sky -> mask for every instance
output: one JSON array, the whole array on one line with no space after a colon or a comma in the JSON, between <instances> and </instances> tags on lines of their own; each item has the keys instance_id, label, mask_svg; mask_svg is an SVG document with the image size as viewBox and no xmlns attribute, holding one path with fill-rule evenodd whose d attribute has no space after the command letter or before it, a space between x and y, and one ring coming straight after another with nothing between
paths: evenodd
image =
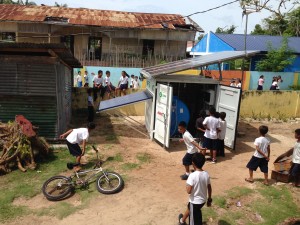
<instances>
[{"instance_id":1,"label":"sky","mask_svg":"<svg viewBox=\"0 0 300 225\"><path fill-rule=\"evenodd\" d=\"M54 5L55 1L61 4L66 4L70 7L75 8L89 8L105 10L112 10L134 12L163 13L187 15L196 12L203 11L232 1L234 0L84 0L34 0L37 4ZM245 32L245 18L242 17L242 10L238 1L230 5L206 13L195 15L191 17L205 32L214 31L219 27L226 29L233 25L237 27L235 33L242 34ZM261 24L263 19L271 15L267 10L262 10L264 11L252 13L248 16L248 26L247 33L250 33L254 28L256 24ZM271 0L271 5L276 7L276 0Z\"/></svg>"}]
</instances>

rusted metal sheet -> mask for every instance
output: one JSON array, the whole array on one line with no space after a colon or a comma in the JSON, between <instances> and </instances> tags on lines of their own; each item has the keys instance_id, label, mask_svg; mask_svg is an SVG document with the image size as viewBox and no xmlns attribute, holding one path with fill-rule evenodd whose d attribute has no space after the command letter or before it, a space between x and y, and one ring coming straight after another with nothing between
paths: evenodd
<instances>
[{"instance_id":1,"label":"rusted metal sheet","mask_svg":"<svg viewBox=\"0 0 300 225\"><path fill-rule=\"evenodd\" d=\"M45 22L45 17L51 17L55 18L54 25L61 16L68 19L68 24L79 25L97 26L104 27L127 28L159 29L176 29L174 25L188 25L185 20L181 15L175 14L142 13L102 10L79 8L65 8L61 7L39 6L8 5L2 4L0 7L0 21L21 21L36 22L51 23L51 19ZM61 23L65 23L64 21L62 18ZM191 28L196 27L191 24Z\"/></svg>"}]
</instances>

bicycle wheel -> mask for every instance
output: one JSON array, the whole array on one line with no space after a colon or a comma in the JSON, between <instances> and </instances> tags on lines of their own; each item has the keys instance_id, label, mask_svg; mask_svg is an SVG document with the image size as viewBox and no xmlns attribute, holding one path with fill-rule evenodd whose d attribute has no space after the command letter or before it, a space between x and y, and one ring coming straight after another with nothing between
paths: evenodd
<instances>
[{"instance_id":1,"label":"bicycle wheel","mask_svg":"<svg viewBox=\"0 0 300 225\"><path fill-rule=\"evenodd\" d=\"M63 176L53 176L44 183L42 187L42 191L44 195L48 200L55 201L63 199L65 197L72 192L73 186L72 186L70 178Z\"/></svg>"},{"instance_id":2,"label":"bicycle wheel","mask_svg":"<svg viewBox=\"0 0 300 225\"><path fill-rule=\"evenodd\" d=\"M118 174L114 172L105 172L97 179L96 184L97 188L100 193L107 194L113 194L118 192L121 191L124 186L124 182L121 176Z\"/></svg>"}]
</instances>

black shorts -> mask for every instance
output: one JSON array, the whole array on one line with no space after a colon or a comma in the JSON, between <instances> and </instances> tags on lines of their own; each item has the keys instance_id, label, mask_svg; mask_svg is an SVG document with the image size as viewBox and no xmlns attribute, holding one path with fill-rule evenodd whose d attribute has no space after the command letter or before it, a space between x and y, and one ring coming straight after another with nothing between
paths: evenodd
<instances>
[{"instance_id":1,"label":"black shorts","mask_svg":"<svg viewBox=\"0 0 300 225\"><path fill-rule=\"evenodd\" d=\"M294 163L293 164L291 170L291 175L294 177L300 176L300 164Z\"/></svg>"},{"instance_id":2,"label":"black shorts","mask_svg":"<svg viewBox=\"0 0 300 225\"><path fill-rule=\"evenodd\" d=\"M257 90L263 90L263 86L262 85L258 85Z\"/></svg>"},{"instance_id":3,"label":"black shorts","mask_svg":"<svg viewBox=\"0 0 300 225\"><path fill-rule=\"evenodd\" d=\"M205 137L203 147L208 149L211 150L217 150L217 139L212 139Z\"/></svg>"},{"instance_id":4,"label":"black shorts","mask_svg":"<svg viewBox=\"0 0 300 225\"><path fill-rule=\"evenodd\" d=\"M128 89L128 84L121 84L119 88L120 90L124 90Z\"/></svg>"},{"instance_id":5,"label":"black shorts","mask_svg":"<svg viewBox=\"0 0 300 225\"><path fill-rule=\"evenodd\" d=\"M251 170L256 171L258 167L260 168L261 172L266 173L268 173L268 161L264 158L260 158L253 156L252 157L248 163L246 167Z\"/></svg>"},{"instance_id":6,"label":"black shorts","mask_svg":"<svg viewBox=\"0 0 300 225\"><path fill-rule=\"evenodd\" d=\"M192 158L194 154L192 154L186 153L182 160L183 165L187 166L192 165Z\"/></svg>"},{"instance_id":7,"label":"black shorts","mask_svg":"<svg viewBox=\"0 0 300 225\"><path fill-rule=\"evenodd\" d=\"M225 147L224 144L224 139L217 139L217 155L220 156L225 156L224 147Z\"/></svg>"},{"instance_id":8,"label":"black shorts","mask_svg":"<svg viewBox=\"0 0 300 225\"><path fill-rule=\"evenodd\" d=\"M194 204L189 202L188 204L188 208L190 212L189 213L189 225L202 225L202 213L201 209L204 205L206 203L200 204Z\"/></svg>"},{"instance_id":9,"label":"black shorts","mask_svg":"<svg viewBox=\"0 0 300 225\"><path fill-rule=\"evenodd\" d=\"M83 155L82 154L81 148L80 148L79 144L75 143L77 144L73 144L67 141L67 144L70 154L76 157L79 156Z\"/></svg>"}]
</instances>

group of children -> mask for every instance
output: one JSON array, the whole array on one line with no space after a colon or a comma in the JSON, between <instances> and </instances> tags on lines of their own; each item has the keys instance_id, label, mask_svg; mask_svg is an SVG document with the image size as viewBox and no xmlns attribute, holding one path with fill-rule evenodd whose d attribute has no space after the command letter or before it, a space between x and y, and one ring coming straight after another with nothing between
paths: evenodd
<instances>
[{"instance_id":1,"label":"group of children","mask_svg":"<svg viewBox=\"0 0 300 225\"><path fill-rule=\"evenodd\" d=\"M241 81L242 80L238 78L236 79L232 79L230 82L230 86L233 87L241 88L242 84Z\"/></svg>"},{"instance_id":2,"label":"group of children","mask_svg":"<svg viewBox=\"0 0 300 225\"><path fill-rule=\"evenodd\" d=\"M111 83L110 76L110 71L106 71L106 76L104 79L102 70L98 70L98 75L93 78L93 89L89 88L87 92L88 94L88 99L87 97L88 105L88 121L91 122L94 120L94 101L96 101L98 96L98 92L100 93L100 97L103 99L106 92L109 100L110 98L112 93L114 93L113 97L117 97L119 91L123 93L123 95L126 95L126 90L128 89L129 79L128 80L129 75L124 71L122 71L117 87L116 87ZM133 75L131 75L130 86L134 90L135 90L139 89L139 84L138 77ZM92 98L92 91L94 96Z\"/></svg>"},{"instance_id":3,"label":"group of children","mask_svg":"<svg viewBox=\"0 0 300 225\"><path fill-rule=\"evenodd\" d=\"M274 76L272 79L272 83L270 87L270 90L280 90L280 85L283 81L280 75L278 76ZM257 85L257 90L263 90L264 80L264 75L261 75L258 80L257 84L258 86Z\"/></svg>"},{"instance_id":4,"label":"group of children","mask_svg":"<svg viewBox=\"0 0 300 225\"><path fill-rule=\"evenodd\" d=\"M189 195L189 202L186 210L184 214L179 214L179 225L185 225L188 217L189 219L189 224L202 224L202 214L201 209L207 202L207 206L210 207L212 202L212 189L209 174L202 169L205 162L205 155L206 149L211 149L212 161L216 155L217 149L219 151L217 137L226 126L226 122L225 120L226 114L220 112L220 118L218 122L216 110L212 107L209 111L209 117L207 117L204 111L200 111L200 118L197 119L196 126L200 140L199 146L190 133L186 129L186 122L180 122L178 126L178 131L184 136L180 141L185 142L187 148L187 152L183 158L183 162L186 172L185 174L181 176L181 179L186 180L186 191ZM254 182L253 173L259 167L264 176L264 180L263 184L269 185L268 174L268 163L270 159L270 140L265 136L268 132L268 127L263 125L258 128L260 137L256 138L254 142L255 148L255 152L246 166L249 171L249 178L245 178L245 181L252 183ZM292 154L292 160L293 164L290 173L294 180L294 186L300 188L300 129L295 129L295 136L296 142L293 149L286 153L286 155ZM224 145L225 131L221 136L219 140L223 145L223 151L224 149ZM190 174L189 168L191 164L194 169Z\"/></svg>"}]
</instances>

